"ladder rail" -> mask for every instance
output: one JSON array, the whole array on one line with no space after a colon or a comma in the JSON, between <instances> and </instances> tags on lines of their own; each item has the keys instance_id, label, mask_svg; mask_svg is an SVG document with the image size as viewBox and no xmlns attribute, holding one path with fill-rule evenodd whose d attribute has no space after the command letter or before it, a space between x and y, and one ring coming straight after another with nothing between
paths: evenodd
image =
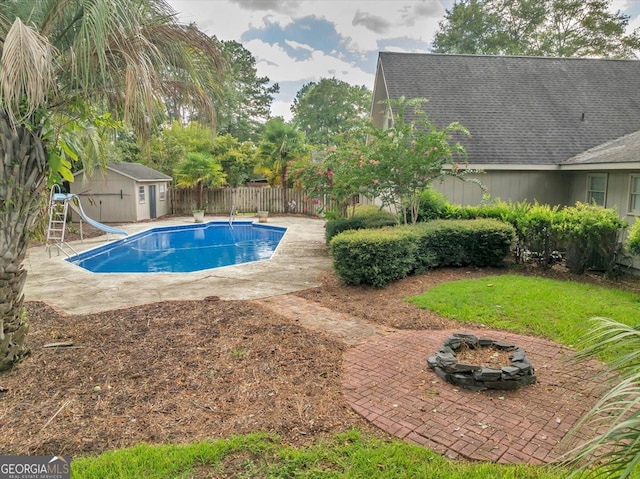
<instances>
[{"instance_id":1,"label":"ladder rail","mask_svg":"<svg viewBox=\"0 0 640 479\"><path fill-rule=\"evenodd\" d=\"M51 249L55 247L59 255L61 251L68 257L78 254L76 250L65 241L65 237L68 213L68 198L65 196L63 200L58 199L61 192L60 186L56 184L51 188L49 202L49 220L46 239L47 241L47 250L51 258Z\"/></svg>"}]
</instances>

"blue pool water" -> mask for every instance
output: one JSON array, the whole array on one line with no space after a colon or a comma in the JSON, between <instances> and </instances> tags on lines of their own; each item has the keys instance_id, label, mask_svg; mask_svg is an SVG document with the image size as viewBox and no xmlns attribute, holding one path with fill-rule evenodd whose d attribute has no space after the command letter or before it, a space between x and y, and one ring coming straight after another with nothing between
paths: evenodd
<instances>
[{"instance_id":1,"label":"blue pool water","mask_svg":"<svg viewBox=\"0 0 640 479\"><path fill-rule=\"evenodd\" d=\"M232 227L226 222L210 222L203 224L155 228L76 255L66 260L88 270L97 273L190 272L268 259L272 256L287 228L256 224L249 222L234 222Z\"/></svg>"}]
</instances>

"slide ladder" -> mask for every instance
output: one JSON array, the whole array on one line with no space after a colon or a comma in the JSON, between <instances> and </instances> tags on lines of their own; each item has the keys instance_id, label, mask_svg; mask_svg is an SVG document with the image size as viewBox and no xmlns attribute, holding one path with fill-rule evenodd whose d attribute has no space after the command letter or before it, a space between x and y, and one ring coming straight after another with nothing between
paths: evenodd
<instances>
[{"instance_id":1,"label":"slide ladder","mask_svg":"<svg viewBox=\"0 0 640 479\"><path fill-rule=\"evenodd\" d=\"M62 194L59 185L54 185L50 193L49 206L49 223L47 231L47 242L54 242L46 246L51 256L51 247L56 247L59 255L60 250L68 256L78 254L64 239L68 211L69 207L80 216L80 234L82 240L82 221L85 220L88 224L109 234L114 234L127 236L129 234L123 230L103 224L87 216L83 209L78 196L74 194ZM75 200L77 204L72 203ZM67 250L71 250L70 254Z\"/></svg>"},{"instance_id":2,"label":"slide ladder","mask_svg":"<svg viewBox=\"0 0 640 479\"><path fill-rule=\"evenodd\" d=\"M58 185L54 185L51 190L48 207L49 219L46 238L47 242L47 249L51 257L51 248L55 247L59 254L61 251L68 256L78 253L65 241L66 224L68 213L68 199L69 195L62 194ZM80 229L82 239L82 223Z\"/></svg>"}]
</instances>

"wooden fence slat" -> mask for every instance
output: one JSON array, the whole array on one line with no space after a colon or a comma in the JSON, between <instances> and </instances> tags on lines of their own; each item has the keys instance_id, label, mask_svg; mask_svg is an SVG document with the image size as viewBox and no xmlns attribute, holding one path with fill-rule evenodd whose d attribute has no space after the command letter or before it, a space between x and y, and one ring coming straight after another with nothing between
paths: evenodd
<instances>
[{"instance_id":1,"label":"wooden fence slat","mask_svg":"<svg viewBox=\"0 0 640 479\"><path fill-rule=\"evenodd\" d=\"M246 213L256 212L260 210L281 214L285 213L285 206L282 201L282 187L241 187L235 188L205 189L203 196L207 214L226 215L230 213L232 206L239 212ZM309 198L301 191L289 188L288 192L288 200L291 207L289 213L316 215L323 207L322 203ZM191 214L196 205L196 189L185 189L169 188L173 214L181 214L186 215ZM373 202L361 196L360 203L365 204ZM326 204L327 209L332 209L333 204Z\"/></svg>"}]
</instances>

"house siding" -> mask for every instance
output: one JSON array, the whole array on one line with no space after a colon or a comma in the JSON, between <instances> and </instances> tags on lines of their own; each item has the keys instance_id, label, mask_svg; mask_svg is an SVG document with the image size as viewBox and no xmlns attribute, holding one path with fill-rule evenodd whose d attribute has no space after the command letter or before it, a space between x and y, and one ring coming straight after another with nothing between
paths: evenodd
<instances>
[{"instance_id":1,"label":"house siding","mask_svg":"<svg viewBox=\"0 0 640 479\"><path fill-rule=\"evenodd\" d=\"M566 205L569 198L569 191L564 173L556 171L486 171L486 173L472 176L480 181L485 187L491 198L514 202L526 200L531 202L535 201L552 205ZM463 205L478 205L482 200L483 193L477 184L463 181L452 177L448 177L442 182L435 182L433 186L447 197L451 203Z\"/></svg>"},{"instance_id":2,"label":"house siding","mask_svg":"<svg viewBox=\"0 0 640 479\"><path fill-rule=\"evenodd\" d=\"M630 179L631 175L639 175L638 170L627 170L611 171L596 170L590 171L571 172L569 184L570 186L570 193L569 204L574 204L579 201L582 202L587 202L587 179L589 175L607 174L607 182L605 207L610 208L615 208L620 218L626 220L631 224L635 221L636 215L629 212Z\"/></svg>"}]
</instances>

